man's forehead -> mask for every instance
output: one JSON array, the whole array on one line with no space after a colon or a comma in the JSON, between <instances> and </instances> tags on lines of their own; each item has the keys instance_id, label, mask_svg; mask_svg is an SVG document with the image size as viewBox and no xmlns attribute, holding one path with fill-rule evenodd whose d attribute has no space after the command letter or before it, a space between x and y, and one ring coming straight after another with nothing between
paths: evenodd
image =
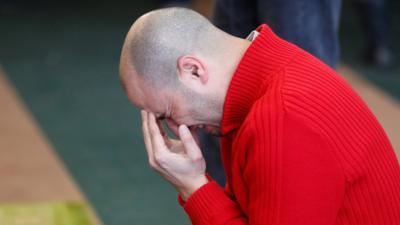
<instances>
[{"instance_id":1,"label":"man's forehead","mask_svg":"<svg viewBox=\"0 0 400 225\"><path fill-rule=\"evenodd\" d=\"M133 66L128 63L122 63L120 71L121 72L120 77L121 82L126 94L131 102L139 109L154 113L156 117L162 118L165 114L165 109L164 105L166 102L166 97L164 94L164 92L154 87L150 82L145 80L142 76L138 75Z\"/></svg>"},{"instance_id":2,"label":"man's forehead","mask_svg":"<svg viewBox=\"0 0 400 225\"><path fill-rule=\"evenodd\" d=\"M150 87L142 87L136 83L130 85L128 81L127 88L127 92L126 92L129 99L135 106L141 110L145 110L152 113L158 118L163 119L161 118L165 116L165 106L164 108L165 100L165 96L164 96L160 93L156 93L154 92L158 90L154 90Z\"/></svg>"},{"instance_id":3,"label":"man's forehead","mask_svg":"<svg viewBox=\"0 0 400 225\"><path fill-rule=\"evenodd\" d=\"M136 80L132 75L129 75L125 74L121 76L121 82L127 96L132 103L139 108L142 109L145 107L145 94L142 89L140 82L137 78Z\"/></svg>"}]
</instances>

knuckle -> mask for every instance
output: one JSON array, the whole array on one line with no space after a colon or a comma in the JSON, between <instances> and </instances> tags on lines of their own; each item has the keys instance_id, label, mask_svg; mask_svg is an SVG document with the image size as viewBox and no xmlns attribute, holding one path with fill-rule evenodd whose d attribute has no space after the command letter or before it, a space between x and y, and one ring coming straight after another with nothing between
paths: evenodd
<instances>
[{"instance_id":1,"label":"knuckle","mask_svg":"<svg viewBox=\"0 0 400 225\"><path fill-rule=\"evenodd\" d=\"M162 153L157 151L157 152L154 153L154 157L157 162L161 162L164 161L164 154L162 154Z\"/></svg>"}]
</instances>

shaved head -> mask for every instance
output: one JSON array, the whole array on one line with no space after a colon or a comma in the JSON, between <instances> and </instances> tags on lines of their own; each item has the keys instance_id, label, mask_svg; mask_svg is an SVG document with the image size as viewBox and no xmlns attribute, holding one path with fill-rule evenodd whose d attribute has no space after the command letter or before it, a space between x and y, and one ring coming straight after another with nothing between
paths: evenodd
<instances>
[{"instance_id":1,"label":"shaved head","mask_svg":"<svg viewBox=\"0 0 400 225\"><path fill-rule=\"evenodd\" d=\"M129 32L124 45L125 53L129 62L133 67L137 74L157 87L177 87L179 84L177 74L177 61L180 56L191 54L199 54L205 57L212 57L216 52L215 47L218 42L218 30L203 16L192 10L181 8L167 8L153 11L142 16L136 21Z\"/></svg>"},{"instance_id":2,"label":"shaved head","mask_svg":"<svg viewBox=\"0 0 400 225\"><path fill-rule=\"evenodd\" d=\"M215 27L204 17L192 10L181 8L167 8L149 12L137 19L129 30L125 40L120 59L120 74L121 82L130 101L139 108L153 113L159 118L166 118L176 124L184 124L189 126L204 125L217 132L222 115L224 99L232 76L242 56L248 47L250 43L243 39L232 36Z\"/></svg>"}]
</instances>

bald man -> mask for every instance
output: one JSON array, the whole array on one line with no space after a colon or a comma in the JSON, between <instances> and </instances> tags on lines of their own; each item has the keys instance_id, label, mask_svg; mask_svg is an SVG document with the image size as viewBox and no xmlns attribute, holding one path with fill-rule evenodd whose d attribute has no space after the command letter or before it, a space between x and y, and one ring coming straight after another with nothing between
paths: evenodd
<instances>
[{"instance_id":1,"label":"bald man","mask_svg":"<svg viewBox=\"0 0 400 225\"><path fill-rule=\"evenodd\" d=\"M333 225L400 224L400 168L392 147L380 125L367 107L347 83L331 69L320 61L300 48L281 39L266 25L261 25L245 39L234 37L214 27L208 20L191 10L176 8L170 8L150 12L136 20L127 35L121 55L120 68L121 82L130 101L141 109L143 134L150 166L179 191L179 201L195 225L252 224L279 225ZM220 137L222 158L228 181L223 189L205 174L205 163L196 140L196 130L200 128ZM179 139L173 139L167 136L160 125L163 120Z\"/></svg>"}]
</instances>

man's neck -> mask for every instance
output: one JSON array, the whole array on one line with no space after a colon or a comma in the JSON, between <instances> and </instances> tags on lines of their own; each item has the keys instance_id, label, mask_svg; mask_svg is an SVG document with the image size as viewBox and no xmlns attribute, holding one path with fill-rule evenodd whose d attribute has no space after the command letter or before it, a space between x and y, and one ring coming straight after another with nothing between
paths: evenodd
<instances>
[{"instance_id":1,"label":"man's neck","mask_svg":"<svg viewBox=\"0 0 400 225\"><path fill-rule=\"evenodd\" d=\"M245 39L237 38L233 36L228 45L229 49L226 50L224 55L222 56L220 61L221 63L220 67L221 69L221 85L219 85L218 96L220 96L221 103L224 103L228 90L230 83L237 68L243 56L247 50L251 43L251 42ZM221 105L220 118L218 119L222 119L223 105Z\"/></svg>"},{"instance_id":2,"label":"man's neck","mask_svg":"<svg viewBox=\"0 0 400 225\"><path fill-rule=\"evenodd\" d=\"M225 92L224 99L230 83L230 82L243 56L251 44L251 42L245 39L238 38L234 37L236 38L232 38L229 50L225 56L223 62L224 62L222 74L224 75L224 80L225 82L223 86L224 88L224 94Z\"/></svg>"},{"instance_id":3,"label":"man's neck","mask_svg":"<svg viewBox=\"0 0 400 225\"><path fill-rule=\"evenodd\" d=\"M229 74L230 78L231 79L236 70L236 69L240 63L241 60L243 56L251 44L252 43L248 40L239 38L235 38L233 42L232 40L232 45L231 50L232 48L231 54L229 57L230 59L228 63L229 63L229 66L225 67L229 70L226 71L227 74Z\"/></svg>"}]
</instances>

